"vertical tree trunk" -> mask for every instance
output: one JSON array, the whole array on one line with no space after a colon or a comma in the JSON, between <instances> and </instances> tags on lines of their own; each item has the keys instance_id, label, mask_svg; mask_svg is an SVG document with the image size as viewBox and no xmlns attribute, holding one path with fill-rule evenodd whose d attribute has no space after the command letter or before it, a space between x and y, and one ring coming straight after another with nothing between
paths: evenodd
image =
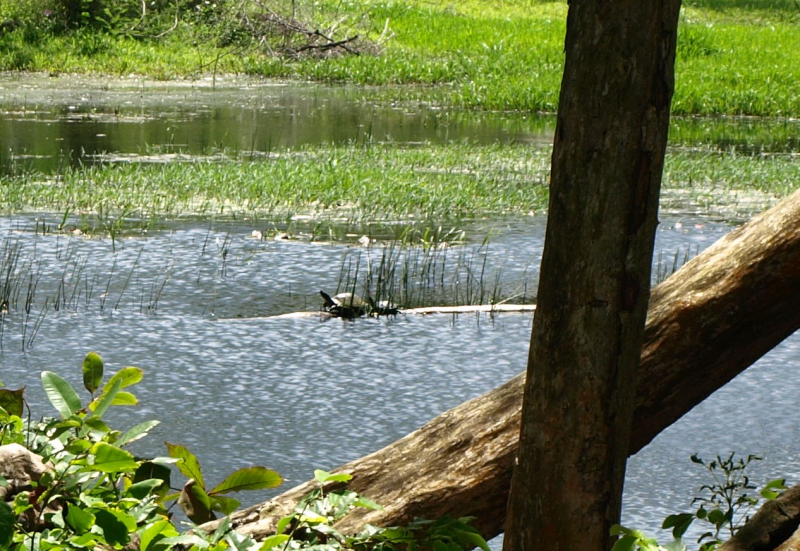
<instances>
[{"instance_id":1,"label":"vertical tree trunk","mask_svg":"<svg viewBox=\"0 0 800 551\"><path fill-rule=\"evenodd\" d=\"M680 0L572 0L568 13L565 64L553 153L549 214L525 388L519 456L512 483L505 540L506 550L603 550L611 546L610 526L618 520L631 427L636 369L639 363L650 284L650 270L673 84L675 47Z\"/></svg>"}]
</instances>

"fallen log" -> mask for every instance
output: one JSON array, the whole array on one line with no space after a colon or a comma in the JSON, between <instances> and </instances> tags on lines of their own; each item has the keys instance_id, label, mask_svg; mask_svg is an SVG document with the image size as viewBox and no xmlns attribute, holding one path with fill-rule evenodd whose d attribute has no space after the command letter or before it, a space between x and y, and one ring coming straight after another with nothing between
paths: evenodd
<instances>
[{"instance_id":1,"label":"fallen log","mask_svg":"<svg viewBox=\"0 0 800 551\"><path fill-rule=\"evenodd\" d=\"M401 310L395 315L420 315L443 314L459 314L482 313L492 315L502 313L527 313L535 311L536 304L479 304L475 305L441 306L423 307ZM294 319L321 318L326 319L339 317L323 310L318 311L304 311L268 316L245 318L223 318L218 321L222 322L271 320L282 319Z\"/></svg>"},{"instance_id":2,"label":"fallen log","mask_svg":"<svg viewBox=\"0 0 800 551\"><path fill-rule=\"evenodd\" d=\"M652 291L641 364L637 377L636 404L630 454L637 452L655 436L782 341L800 326L800 196L800 194L796 192L773 208L725 236ZM355 531L365 523L392 525L404 524L416 517L437 518L443 515L475 517L474 524L487 539L503 531L508 490L517 449L523 380L523 373L502 386L438 416L423 427L383 449L336 469L354 475L348 487L385 505L384 511L357 511L340 522L343 531ZM312 480L262 504L234 513L231 525L260 539L274 532L276 519L290 511L299 498L316 486Z\"/></svg>"},{"instance_id":3,"label":"fallen log","mask_svg":"<svg viewBox=\"0 0 800 551\"><path fill-rule=\"evenodd\" d=\"M800 523L800 486L794 486L773 500L766 502L736 533L732 538L716 549L720 551L773 551L797 549L797 541L793 542L789 541Z\"/></svg>"}]
</instances>

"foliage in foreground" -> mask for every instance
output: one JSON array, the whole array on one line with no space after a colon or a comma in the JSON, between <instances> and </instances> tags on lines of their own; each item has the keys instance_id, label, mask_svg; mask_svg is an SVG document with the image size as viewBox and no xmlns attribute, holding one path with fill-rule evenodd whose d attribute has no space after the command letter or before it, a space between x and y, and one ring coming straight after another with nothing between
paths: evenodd
<instances>
[{"instance_id":1,"label":"foliage in foreground","mask_svg":"<svg viewBox=\"0 0 800 551\"><path fill-rule=\"evenodd\" d=\"M747 492L756 489L746 472L751 463L762 458L751 454L744 458L735 458L735 452L725 457L718 455L712 461L705 461L696 454L691 457L692 462L704 467L713 482L701 485L698 495L692 500L692 505L700 504L695 513L683 513L671 515L665 518L661 528L672 530L673 541L661 546L656 539L647 536L643 532L618 525L612 528L611 534L621 536L611 551L687 551L687 546L683 537L695 521L700 521L706 529L698 538L699 551L712 551L724 542L724 536L733 537L741 526L748 520L749 514L762 498L769 500L775 499L786 488L784 479L775 479L768 482L760 492L760 497L755 497Z\"/></svg>"},{"instance_id":2,"label":"foliage in foreground","mask_svg":"<svg viewBox=\"0 0 800 551\"><path fill-rule=\"evenodd\" d=\"M325 483L347 483L351 475L314 472L320 486L299 503L293 513L280 520L277 534L259 543L232 530L227 515L212 535L201 530L180 534L167 504L175 499L193 525L215 519L217 514L230 515L240 504L226 493L271 488L283 482L276 472L261 466L239 469L212 488L207 488L198 459L184 446L167 443L169 456L143 460L124 448L147 435L159 422L146 420L123 432L110 428L102 417L111 406L136 405L137 399L127 388L141 381L144 372L135 367L125 367L103 383L104 364L100 356L91 351L82 364L83 383L91 399L84 405L75 389L61 376L47 370L41 376L44 391L60 417L32 421L23 390L0 389L0 450L26 454L34 463L41 458L41 472L30 470L30 481L19 477L8 480L0 473L0 519L0 551L66 549L113 549L134 548L144 551L162 551L173 548L195 551L233 549L258 551L299 549L412 550L419 548L456 551L476 547L489 551L485 542L465 518L415 522L406 527L384 529L370 526L357 536L344 536L332 525L356 507L380 508L377 504L347 489L325 491ZM179 493L170 493L171 464L189 479Z\"/></svg>"}]
</instances>

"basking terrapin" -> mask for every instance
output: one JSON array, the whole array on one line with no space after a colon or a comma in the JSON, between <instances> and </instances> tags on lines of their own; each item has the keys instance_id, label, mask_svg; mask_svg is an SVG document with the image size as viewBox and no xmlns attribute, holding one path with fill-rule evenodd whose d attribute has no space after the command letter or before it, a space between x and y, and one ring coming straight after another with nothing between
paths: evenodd
<instances>
[{"instance_id":1,"label":"basking terrapin","mask_svg":"<svg viewBox=\"0 0 800 551\"><path fill-rule=\"evenodd\" d=\"M369 295L366 300L356 294L347 292L338 294L332 297L320 289L320 294L324 301L323 310L333 316L351 319L369 314L378 315L396 315L399 310L383 300L378 305Z\"/></svg>"},{"instance_id":2,"label":"basking terrapin","mask_svg":"<svg viewBox=\"0 0 800 551\"><path fill-rule=\"evenodd\" d=\"M362 316L370 312L371 308L369 303L365 301L358 295L351 293L341 293L332 297L320 289L320 293L324 301L323 307L325 312L337 317L348 318L348 319Z\"/></svg>"}]
</instances>

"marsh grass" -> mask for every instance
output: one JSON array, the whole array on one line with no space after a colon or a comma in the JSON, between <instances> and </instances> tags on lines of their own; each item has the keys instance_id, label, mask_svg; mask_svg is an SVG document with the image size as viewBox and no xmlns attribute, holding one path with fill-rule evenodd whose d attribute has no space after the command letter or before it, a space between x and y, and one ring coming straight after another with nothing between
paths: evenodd
<instances>
[{"instance_id":1,"label":"marsh grass","mask_svg":"<svg viewBox=\"0 0 800 551\"><path fill-rule=\"evenodd\" d=\"M561 79L567 2L509 0L499 3L483 0L457 2L410 0L356 0L348 2L314 2L314 13L363 20L363 33L368 39L381 42L380 55L339 56L330 58L288 59L237 46L218 47L220 40L197 40L199 30L186 25L156 41L85 32L51 36L31 42L20 28L0 37L0 69L48 71L52 73L97 72L115 75L144 74L164 79L213 73L244 73L258 76L373 85L417 85L384 88L383 100L417 100L470 108L555 112ZM676 91L672 107L675 114L800 116L800 97L795 93L800 56L799 11L792 0L691 0L683 8L679 32Z\"/></svg>"},{"instance_id":2,"label":"marsh grass","mask_svg":"<svg viewBox=\"0 0 800 551\"><path fill-rule=\"evenodd\" d=\"M243 158L235 155L176 162L166 164L128 163L96 165L80 169L68 168L53 176L24 172L0 177L0 210L7 212L36 211L63 212L80 218L80 231L116 239L158 228L163 220L193 216L262 219L275 225L275 230L304 233L309 240L348 241L346 234L374 226L377 238L401 238L409 228L421 235L440 226L457 227L457 220L480 217L525 216L545 213L548 197L549 146L515 145L480 146L464 143L404 147L390 144L365 144L336 147L308 147L300 151L286 151L268 158ZM692 212L723 212L735 219L748 216L794 191L800 181L800 164L796 153L744 152L731 148L681 146L669 148L664 177L664 208L679 212L688 205Z\"/></svg>"},{"instance_id":3,"label":"marsh grass","mask_svg":"<svg viewBox=\"0 0 800 551\"><path fill-rule=\"evenodd\" d=\"M492 146L479 148L464 144L406 149L387 145L309 148L299 152L290 152L273 159L248 161L232 158L219 162L192 162L151 165L135 163L101 165L79 169L68 169L53 178L27 172L0 178L2 209L7 211L36 210L64 211L119 220L134 214L143 221L154 216L175 217L187 214L235 216L276 216L288 219L300 214L319 219L346 221L413 219L447 219L476 214L496 215L535 212L544 208L546 197L546 175L549 153L546 149Z\"/></svg>"},{"instance_id":4,"label":"marsh grass","mask_svg":"<svg viewBox=\"0 0 800 551\"><path fill-rule=\"evenodd\" d=\"M7 326L13 323L19 327L22 351L32 347L47 314L82 313L110 315L129 303L141 313L150 315L157 313L159 301L172 272L170 267L162 271L158 278L147 281L139 280L138 276L143 246L135 259L122 270L118 266L116 255L112 266L94 264L90 256L79 253L78 240L71 237L64 238L63 245L59 244L54 254L46 261L39 257L39 249L27 239L25 247L22 239L8 236L0 242L0 352L3 347L3 338Z\"/></svg>"},{"instance_id":5,"label":"marsh grass","mask_svg":"<svg viewBox=\"0 0 800 551\"><path fill-rule=\"evenodd\" d=\"M344 253L340 269L336 293L352 293L372 300L375 304L401 310L420 307L496 304L531 304L536 299L528 294L527 270L515 281L509 282L499 267L489 265L489 238L479 246L451 246L445 241L432 241L423 246L415 246L398 241L390 243L383 247L351 249Z\"/></svg>"}]
</instances>

